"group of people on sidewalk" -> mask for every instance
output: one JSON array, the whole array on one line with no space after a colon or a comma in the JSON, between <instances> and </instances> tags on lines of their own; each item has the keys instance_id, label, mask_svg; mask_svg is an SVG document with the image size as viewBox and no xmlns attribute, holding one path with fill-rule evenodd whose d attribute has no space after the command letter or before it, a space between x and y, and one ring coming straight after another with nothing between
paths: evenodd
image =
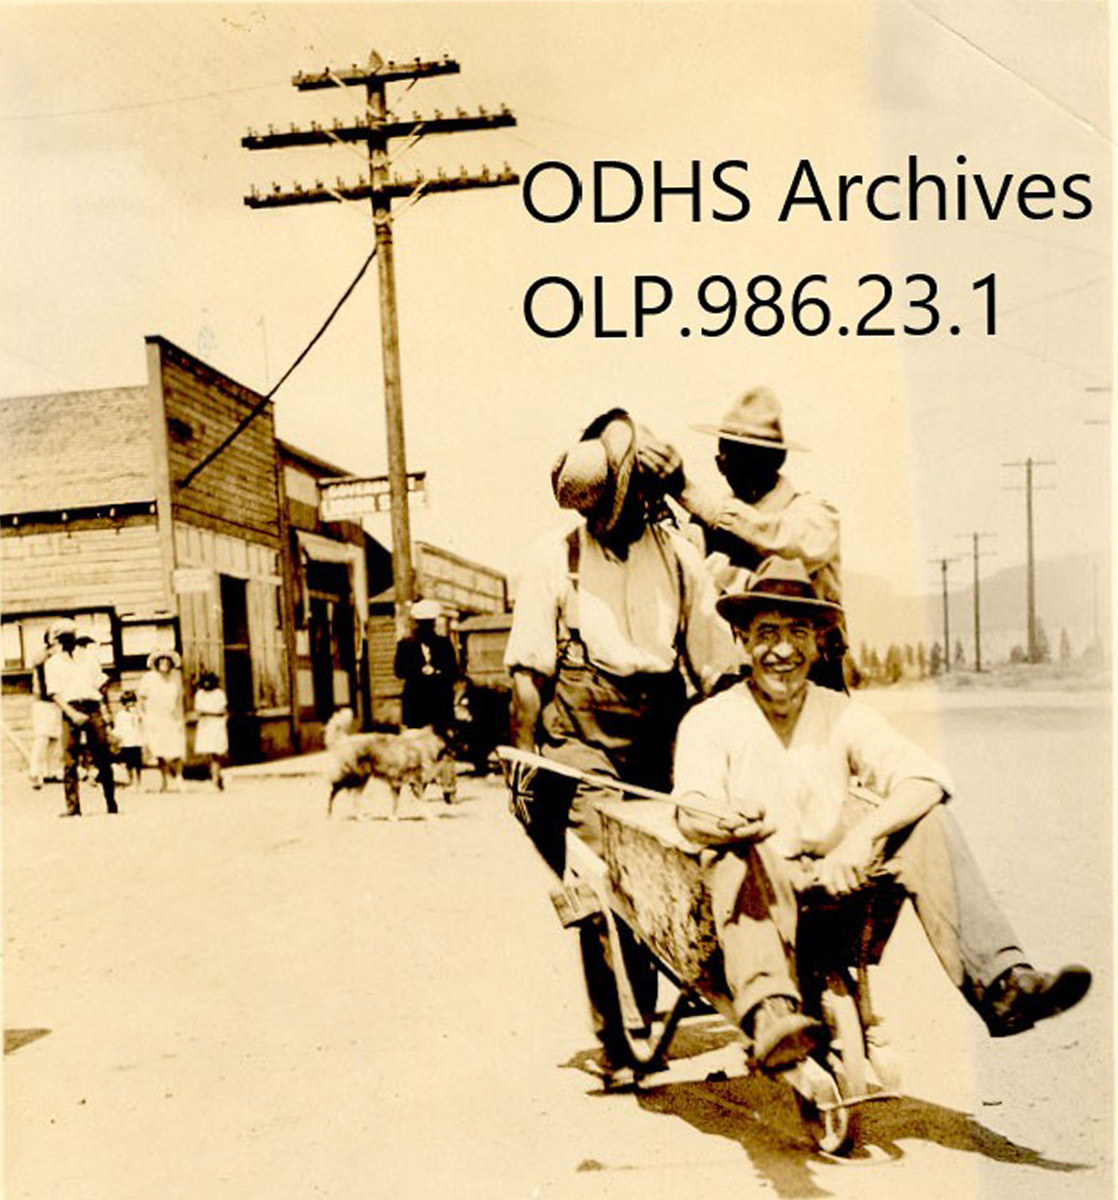
<instances>
[{"instance_id":1,"label":"group of people on sidewalk","mask_svg":"<svg viewBox=\"0 0 1118 1200\"><path fill-rule=\"evenodd\" d=\"M513 680L512 737L516 745L586 773L673 794L680 833L700 852L734 1009L757 1064L773 1072L792 1066L816 1050L826 1031L802 1011L795 954L800 895L809 879L839 896L887 876L906 892L945 971L996 1038L1020 1032L1080 1001L1090 985L1090 972L1075 965L1050 974L1035 970L986 884L949 809L954 786L945 768L848 692L852 677L842 602L838 512L832 503L797 488L782 470L788 450L776 396L762 387L739 397L718 425L695 426L717 438L717 466L729 489L718 495L695 484L677 453L618 407L603 414L559 457L551 477L557 503L583 519L569 534L548 536L533 549L522 575L505 661ZM578 923L586 988L607 1087L630 1081L634 1068L623 1033L609 938L600 913ZM617 792L583 780L571 800L568 828L594 850L602 849L596 801L619 799ZM656 975L649 953L630 935L619 940L634 997L647 1013L655 1003ZM855 778L872 794L873 803L851 797Z\"/></svg>"},{"instance_id":2,"label":"group of people on sidewalk","mask_svg":"<svg viewBox=\"0 0 1118 1200\"><path fill-rule=\"evenodd\" d=\"M60 744L65 807L60 817L81 816L80 782L86 760L95 772L109 814L118 813L114 763L120 764L129 784L138 786L146 760L154 762L160 773L160 791L178 788L186 753L186 720L179 656L172 648L153 650L136 690L121 691L118 710L112 714L107 697L109 682L88 635L82 635L72 618L59 618L47 628L42 652L32 667L32 747L29 765L31 785L40 789L47 775L52 740ZM221 765L228 753L227 700L216 675L208 671L199 678L194 696L195 754L206 762L210 777L217 787L222 788Z\"/></svg>"}]
</instances>

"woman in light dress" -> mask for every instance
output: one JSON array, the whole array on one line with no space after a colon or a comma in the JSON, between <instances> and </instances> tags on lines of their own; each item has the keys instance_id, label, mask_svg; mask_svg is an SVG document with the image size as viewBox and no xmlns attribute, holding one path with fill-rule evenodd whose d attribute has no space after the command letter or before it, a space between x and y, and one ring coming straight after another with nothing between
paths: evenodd
<instances>
[{"instance_id":1,"label":"woman in light dress","mask_svg":"<svg viewBox=\"0 0 1118 1200\"><path fill-rule=\"evenodd\" d=\"M32 788L39 789L47 778L61 778L61 753L62 719L61 709L47 697L45 690L45 661L57 650L56 621L44 633L42 646L37 649L31 660L32 680L32 742L29 771Z\"/></svg>"},{"instance_id":2,"label":"woman in light dress","mask_svg":"<svg viewBox=\"0 0 1118 1200\"><path fill-rule=\"evenodd\" d=\"M178 790L185 750L185 725L179 655L174 650L158 649L148 657L148 669L141 679L138 690L144 739L147 752L158 763L161 779L160 791L167 791L169 784Z\"/></svg>"}]
</instances>

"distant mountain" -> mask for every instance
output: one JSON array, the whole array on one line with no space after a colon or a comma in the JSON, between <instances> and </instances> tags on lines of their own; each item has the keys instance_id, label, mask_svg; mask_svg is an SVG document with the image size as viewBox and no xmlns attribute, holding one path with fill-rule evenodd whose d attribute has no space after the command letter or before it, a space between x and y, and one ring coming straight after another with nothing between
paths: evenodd
<instances>
[{"instance_id":1,"label":"distant mountain","mask_svg":"<svg viewBox=\"0 0 1118 1200\"><path fill-rule=\"evenodd\" d=\"M1067 555L1036 562L1036 609L1055 656L1062 630L1066 630L1074 653L1079 654L1093 639L1096 627L1105 644L1109 643L1110 584L1109 563L1086 555ZM899 594L880 576L846 573L844 595L852 644L857 648L863 640L881 650L891 644L943 641L942 593L934 589L922 595ZM1000 570L979 579L980 615L984 658L1006 659L1014 646L1026 644L1026 568L1022 565ZM973 584L948 590L948 609L951 641L961 640L969 662L973 654L974 630ZM954 570L958 578L967 564L959 563Z\"/></svg>"}]
</instances>

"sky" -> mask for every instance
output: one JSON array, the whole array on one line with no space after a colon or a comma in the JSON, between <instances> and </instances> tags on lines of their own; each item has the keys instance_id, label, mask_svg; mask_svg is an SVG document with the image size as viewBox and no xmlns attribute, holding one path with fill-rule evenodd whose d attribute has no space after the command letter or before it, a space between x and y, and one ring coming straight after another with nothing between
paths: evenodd
<instances>
[{"instance_id":1,"label":"sky","mask_svg":"<svg viewBox=\"0 0 1118 1200\"><path fill-rule=\"evenodd\" d=\"M462 74L392 87L388 103L401 114L511 106L516 128L398 143L398 172L565 163L584 183L584 201L567 221L534 220L519 187L428 196L395 213L396 260L408 468L428 472L429 503L413 512L413 534L514 573L532 537L562 521L549 491L550 464L595 414L619 404L680 449L694 477L714 483L713 442L691 426L716 421L740 392L764 383L782 398L787 435L809 447L787 464L795 483L833 498L842 511L843 565L912 593L939 586L933 558L967 552L959 534L992 533L984 573L1025 559L1023 471L1000 464L1038 458L1037 555L1088 554L1105 563L1109 541L1109 440L1112 320L1110 116L1107 13L1103 3L742 3L510 3L0 6L0 393L11 395L143 383L145 335L159 333L249 386L265 392L304 347L365 260L373 237L367 204L252 211L242 202L250 187L361 177L362 155L344 147L249 152L239 145L245 131L357 116L360 89L297 92L291 75L383 57L454 55ZM357 474L386 470L376 279L371 270L324 337L275 398L279 435ZM967 179L967 218L939 220L926 187L915 219L875 220L855 184L847 220L837 219L838 176L904 174L913 155L922 174L981 176L991 195L1012 175L1004 209L991 221ZM751 334L742 318L751 277L776 276L786 302L805 275L826 275L803 294L825 295L835 314L825 334ZM524 320L524 293L546 275L569 279L587 298L583 321L566 337L540 338ZM627 221L592 221L594 162L628 163L644 182L645 201ZM668 279L673 305L638 337L594 337L594 280L600 277L602 326L631 330L635 275ZM874 321L895 329L927 319L904 301L924 294L914 272L935 278L941 325L931 336L857 336L858 322L888 282L894 297ZM724 319L699 307L698 288L710 275L729 278L742 304L724 336L700 336ZM833 212L830 222L806 204L777 219L799 163L807 159ZM651 200L654 163L676 184L700 163L700 220L684 197L668 196L656 223ZM1055 180L1054 217L1029 220L1016 206L1017 185L1031 173ZM748 163L730 176L751 202L744 220L715 220L736 205L712 183L719 162ZM532 198L548 212L564 204L559 172L547 170ZM1075 174L1092 210L1080 220L1057 215L1083 208L1060 189ZM620 168L610 169L602 200L614 212L625 194ZM541 320L560 320L556 285L542 291ZM996 332L987 332L987 289L973 284L994 275ZM900 187L883 184L880 204L895 204ZM709 284L707 300L722 303L724 285Z\"/></svg>"}]
</instances>

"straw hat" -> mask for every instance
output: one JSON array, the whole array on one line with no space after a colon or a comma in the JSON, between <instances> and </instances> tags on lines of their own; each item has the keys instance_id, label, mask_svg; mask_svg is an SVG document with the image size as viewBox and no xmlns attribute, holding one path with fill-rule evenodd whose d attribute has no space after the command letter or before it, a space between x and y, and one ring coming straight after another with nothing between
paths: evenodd
<instances>
[{"instance_id":1,"label":"straw hat","mask_svg":"<svg viewBox=\"0 0 1118 1200\"><path fill-rule=\"evenodd\" d=\"M780 450L803 450L803 447L784 438L781 423L781 406L776 396L770 389L762 387L746 392L731 405L718 425L698 424L692 427L697 431L729 440Z\"/></svg>"},{"instance_id":2,"label":"straw hat","mask_svg":"<svg viewBox=\"0 0 1118 1200\"><path fill-rule=\"evenodd\" d=\"M579 442L561 455L552 471L553 490L560 507L572 509L585 516L601 516L603 532L612 529L620 516L629 488L636 455L636 430L632 419L624 409L614 408L595 419L583 433Z\"/></svg>"}]
</instances>

